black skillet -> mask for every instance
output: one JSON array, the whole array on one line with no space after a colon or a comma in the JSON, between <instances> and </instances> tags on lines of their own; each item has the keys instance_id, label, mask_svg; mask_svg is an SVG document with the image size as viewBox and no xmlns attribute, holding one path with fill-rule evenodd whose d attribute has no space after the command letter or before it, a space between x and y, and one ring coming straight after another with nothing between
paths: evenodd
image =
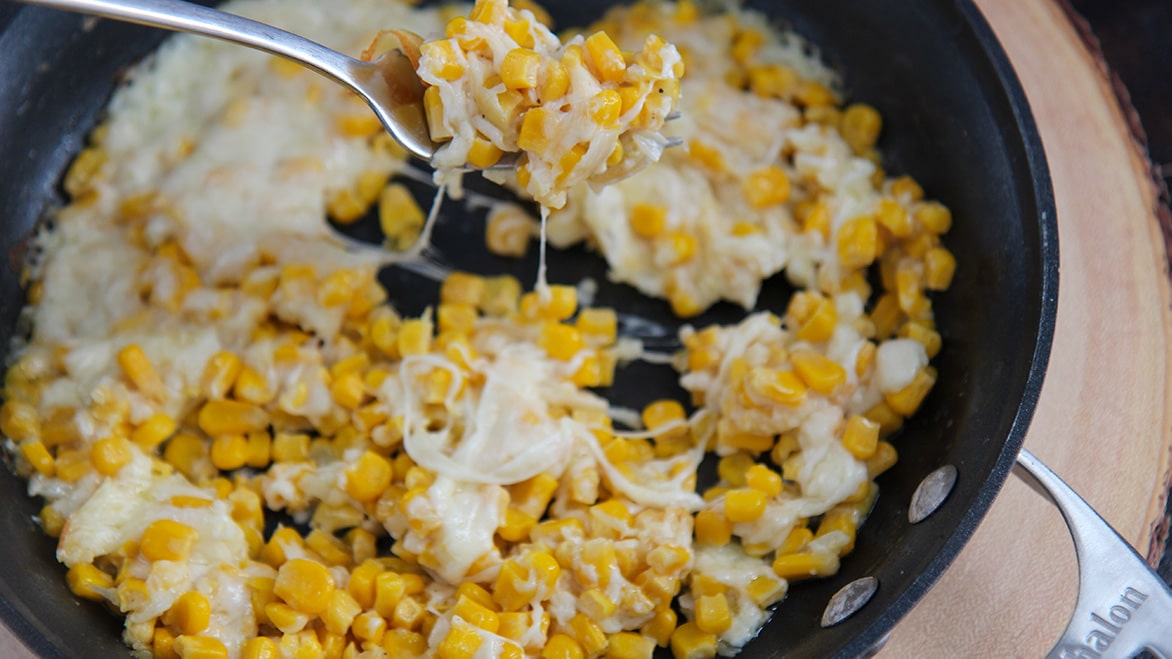
<instances>
[{"instance_id":1,"label":"black skillet","mask_svg":"<svg viewBox=\"0 0 1172 659\"><path fill-rule=\"evenodd\" d=\"M807 37L844 76L847 96L876 105L886 120L880 147L888 172L912 174L930 194L952 207L956 220L946 242L957 254L959 266L952 289L935 301L945 346L935 362L942 377L923 407L895 440L901 460L879 479L882 495L839 574L830 579L796 584L759 637L741 656L857 656L869 653L947 568L975 529L1007 477L1034 409L1049 351L1057 297L1058 252L1054 202L1042 147L1023 93L1008 60L971 0L783 0L748 4ZM163 32L4 2L0 4L0 236L9 262L0 275L0 337L7 346L24 299L17 274L29 233L63 198L58 184L65 167L82 146L121 75L165 38ZM40 532L33 518L39 508L18 478L0 469L0 556L0 617L35 653L47 657L125 656L118 619L96 604L78 601L64 585L64 569L54 559L54 542ZM483 252L483 219L449 203L436 238L439 249L453 265L488 273L510 272L532 282L536 258L514 263ZM587 274L602 284L597 301L673 326L668 306L607 282L599 257L579 249L553 255L550 279L574 283ZM914 526L906 521L911 494L924 475L945 464L956 465L960 477L950 497L930 519ZM644 366L619 373L620 385L605 394L619 403L635 406L676 390L671 371ZM867 575L877 578L880 588L865 608L835 627L818 625L828 600L843 585ZM393 302L413 312L436 298L436 284L391 269L382 274ZM582 25L597 17L607 3L549 1L544 3L562 26ZM783 309L791 290L777 277L763 291L759 308ZM742 310L721 304L696 322L727 322L743 316Z\"/></svg>"}]
</instances>

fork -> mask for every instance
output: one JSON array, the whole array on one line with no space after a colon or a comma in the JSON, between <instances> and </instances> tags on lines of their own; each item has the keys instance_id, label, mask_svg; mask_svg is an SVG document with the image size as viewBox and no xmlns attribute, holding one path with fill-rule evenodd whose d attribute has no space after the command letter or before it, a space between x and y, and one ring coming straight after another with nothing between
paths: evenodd
<instances>
[{"instance_id":1,"label":"fork","mask_svg":"<svg viewBox=\"0 0 1172 659\"><path fill-rule=\"evenodd\" d=\"M296 62L350 89L367 103L393 137L412 155L430 162L439 145L431 140L422 101L424 88L407 56L400 50L391 50L372 61L364 61L344 55L303 37L251 19L180 0L17 0L25 3L210 37L246 46ZM514 159L503 159L499 167L512 166Z\"/></svg>"}]
</instances>

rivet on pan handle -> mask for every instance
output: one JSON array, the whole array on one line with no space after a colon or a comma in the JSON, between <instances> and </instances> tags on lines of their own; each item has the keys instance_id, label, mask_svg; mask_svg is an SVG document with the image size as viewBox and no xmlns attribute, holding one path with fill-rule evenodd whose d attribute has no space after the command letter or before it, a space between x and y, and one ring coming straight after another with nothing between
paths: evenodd
<instances>
[{"instance_id":1,"label":"rivet on pan handle","mask_svg":"<svg viewBox=\"0 0 1172 659\"><path fill-rule=\"evenodd\" d=\"M1047 656L1053 659L1067 659L1099 657L1131 658L1145 649L1160 657L1172 658L1172 592L1126 541L1059 477L1024 448L1018 456L1015 473L1056 505L1064 517L1075 545L1079 568L1079 594L1076 608L1062 637Z\"/></svg>"},{"instance_id":2,"label":"rivet on pan handle","mask_svg":"<svg viewBox=\"0 0 1172 659\"><path fill-rule=\"evenodd\" d=\"M908 519L911 524L916 524L924 520L936 511L948 497L956 484L958 473L954 465L946 465L935 470L923 479L913 494L908 511Z\"/></svg>"}]
</instances>

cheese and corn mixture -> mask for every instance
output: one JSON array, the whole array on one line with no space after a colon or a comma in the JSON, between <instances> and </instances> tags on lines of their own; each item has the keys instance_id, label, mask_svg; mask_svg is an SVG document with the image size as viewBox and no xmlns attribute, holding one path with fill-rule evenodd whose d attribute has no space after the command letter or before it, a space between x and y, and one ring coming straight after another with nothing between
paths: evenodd
<instances>
[{"instance_id":1,"label":"cheese and corn mixture","mask_svg":"<svg viewBox=\"0 0 1172 659\"><path fill-rule=\"evenodd\" d=\"M680 41L721 97L683 90L696 126L689 149L640 175L658 195L641 198L638 217L623 214L633 182L570 195L597 204L618 186L612 230L643 252L686 244L682 211L707 211L653 183L662 169L761 231L731 229L726 238L748 247L775 234L808 247L804 271L794 250L786 272L804 286L781 314L753 313L736 326L683 329L676 365L692 401L656 400L636 414L611 406L598 393L641 348L619 335L616 311L580 305L574 287L552 286L540 297L510 277L457 272L444 279L435 307L407 318L388 305L374 265L332 241L322 218L351 222L376 207L389 243L408 245L425 218L406 188L390 179L407 165L371 113L343 90L278 60L209 40L174 38L114 96L108 117L65 176L71 201L38 239L39 257L28 267L27 339L17 346L6 376L0 426L17 468L45 503L38 520L55 538L70 590L125 616L124 640L140 656L206 658L335 657L648 657L660 646L682 659L734 653L754 636L794 580L835 573L878 492L873 480L897 460L888 436L921 404L937 377L928 360L941 348L927 291L947 289L956 261L938 242L952 218L910 179L885 180L870 159L879 117L864 105L840 111L817 63L740 65L761 58L795 58L751 13L702 18L691 3L637 6L610 16L615 35L646 28ZM355 53L371 42L371 26L392 26L438 36L466 9L418 9L389 0L349 0L343 13L311 0L237 0L227 7ZM786 155L760 180L736 163L751 162L732 122L715 123L716 107L728 100L790 117L760 135ZM674 305L693 270L655 257ZM714 452L720 481L698 493L696 467ZM791 180L785 200L761 207L751 201ZM796 77L795 89L766 86L764 74ZM708 265L707 242L693 236L693 258ZM865 272L874 265L881 290L872 295Z\"/></svg>"},{"instance_id":2,"label":"cheese and corn mixture","mask_svg":"<svg viewBox=\"0 0 1172 659\"><path fill-rule=\"evenodd\" d=\"M681 82L680 119L665 126L665 134L684 140L685 147L667 149L657 165L598 191L580 186L571 191L567 206L550 214L547 230L550 243L561 248L585 240L607 259L611 277L650 296L668 299L678 317L693 317L723 299L752 310L763 280L782 271L796 286L833 295L850 289L869 299L865 270L873 261L882 260L888 273L907 257L904 277L913 282L925 277L940 283L952 262L938 248L937 236L948 229L947 209L922 199L922 191L909 179L886 179L874 147L883 123L877 111L863 103L842 107L835 75L808 53L808 46L792 35L777 34L759 14L735 11L716 16L696 15L667 3L635 5L615 12L586 31L605 30L621 49L636 48L650 32L677 46L688 71Z\"/></svg>"},{"instance_id":3,"label":"cheese and corn mixture","mask_svg":"<svg viewBox=\"0 0 1172 659\"><path fill-rule=\"evenodd\" d=\"M428 86L424 98L432 140L443 143L433 159L441 183L467 164L483 169L495 166L505 152L523 152L515 171L522 188L545 208L561 208L565 203L568 189L585 182L597 188L633 173L660 159L666 139L659 133L678 100L683 64L676 49L655 35L644 34L631 52L623 53L605 32L576 36L564 43L528 9L510 8L505 0L478 0L467 18L457 16L446 25L444 39L427 42L420 46L419 75Z\"/></svg>"}]
</instances>

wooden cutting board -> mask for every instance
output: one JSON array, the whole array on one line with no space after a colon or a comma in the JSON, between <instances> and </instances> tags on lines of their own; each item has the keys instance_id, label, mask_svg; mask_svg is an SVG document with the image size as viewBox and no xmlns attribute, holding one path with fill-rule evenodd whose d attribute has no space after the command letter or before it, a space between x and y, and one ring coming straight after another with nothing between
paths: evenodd
<instances>
[{"instance_id":1,"label":"wooden cutting board","mask_svg":"<svg viewBox=\"0 0 1172 659\"><path fill-rule=\"evenodd\" d=\"M1101 65L1058 0L977 0L1014 64L1031 103L1047 153L1057 200L1062 266L1057 326L1048 375L1026 446L1065 479L1153 564L1162 553L1167 531L1163 518L1172 469L1168 338L1170 330L1168 263L1148 161ZM1078 577L1072 544L1056 509L1012 476L974 537L934 589L893 632L881 655L892 658L961 656L1036 657L1044 654L1063 630L1074 605ZM33 656L14 638L0 627L0 657L19 659Z\"/></svg>"},{"instance_id":2,"label":"wooden cutting board","mask_svg":"<svg viewBox=\"0 0 1172 659\"><path fill-rule=\"evenodd\" d=\"M1157 196L1145 150L1133 135L1130 107L1119 99L1097 54L1087 47L1078 21L1056 0L977 0L1017 70L1037 121L1050 166L1057 203L1061 265L1057 326L1045 385L1025 446L1067 481L1154 566L1163 552L1168 529L1164 517L1172 469L1168 338L1170 331L1168 262ZM934 589L894 631L881 657L989 656L994 657L1039 657L1047 652L1065 628L1076 601L1077 565L1071 540L1055 507L1012 476L976 534Z\"/></svg>"}]
</instances>

